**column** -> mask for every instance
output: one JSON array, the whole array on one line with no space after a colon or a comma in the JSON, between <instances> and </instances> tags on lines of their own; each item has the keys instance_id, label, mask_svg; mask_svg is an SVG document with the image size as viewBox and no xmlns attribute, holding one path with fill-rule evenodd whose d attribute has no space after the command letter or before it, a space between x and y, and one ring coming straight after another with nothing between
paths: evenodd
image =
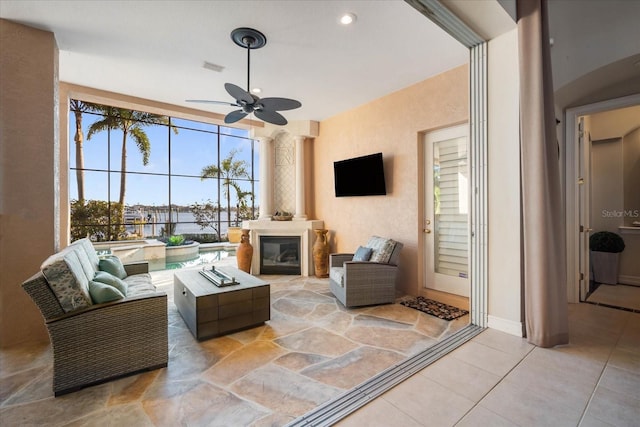
<instances>
[{"instance_id":1,"label":"column","mask_svg":"<svg viewBox=\"0 0 640 427\"><path fill-rule=\"evenodd\" d=\"M304 148L305 136L294 136L295 144L295 184L296 192L295 196L296 208L294 219L299 220L307 220L305 201L305 167Z\"/></svg>"},{"instance_id":2,"label":"column","mask_svg":"<svg viewBox=\"0 0 640 427\"><path fill-rule=\"evenodd\" d=\"M273 213L272 209L273 191L273 149L272 144L273 138L263 136L255 138L259 142L260 152L260 177L259 216L259 220L271 219Z\"/></svg>"}]
</instances>

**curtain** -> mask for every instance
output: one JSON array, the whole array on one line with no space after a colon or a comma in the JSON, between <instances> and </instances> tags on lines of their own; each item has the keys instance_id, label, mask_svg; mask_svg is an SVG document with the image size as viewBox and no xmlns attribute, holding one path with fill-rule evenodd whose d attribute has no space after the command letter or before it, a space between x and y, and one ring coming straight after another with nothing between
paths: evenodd
<instances>
[{"instance_id":1,"label":"curtain","mask_svg":"<svg viewBox=\"0 0 640 427\"><path fill-rule=\"evenodd\" d=\"M566 276L564 220L554 106L546 0L517 0L517 17L519 48L520 90L520 113L522 241L524 310L526 334L528 341L536 346L547 347L568 343L568 306Z\"/></svg>"}]
</instances>

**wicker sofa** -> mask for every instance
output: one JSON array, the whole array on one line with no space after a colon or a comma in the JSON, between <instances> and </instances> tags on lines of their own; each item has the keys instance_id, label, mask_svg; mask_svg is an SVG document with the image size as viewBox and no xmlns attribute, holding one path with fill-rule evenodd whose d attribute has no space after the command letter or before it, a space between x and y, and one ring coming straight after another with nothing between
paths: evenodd
<instances>
[{"instance_id":1,"label":"wicker sofa","mask_svg":"<svg viewBox=\"0 0 640 427\"><path fill-rule=\"evenodd\" d=\"M101 269L101 261L88 239L81 239L48 258L42 265L41 270L21 285L41 311L50 337L53 351L53 391L56 396L126 375L168 366L168 329L167 296L165 292L157 292L148 273L148 263L139 263L123 266L126 277L120 279L126 283L126 293L112 301L95 303L93 299L94 294L88 292L88 287Z\"/></svg>"},{"instance_id":2,"label":"wicker sofa","mask_svg":"<svg viewBox=\"0 0 640 427\"><path fill-rule=\"evenodd\" d=\"M345 307L352 307L390 303L395 302L396 290L395 285L398 271L399 255L404 244L390 239L377 236L372 236L365 246L359 247L356 253L338 253L330 254L329 259L330 290Z\"/></svg>"}]
</instances>

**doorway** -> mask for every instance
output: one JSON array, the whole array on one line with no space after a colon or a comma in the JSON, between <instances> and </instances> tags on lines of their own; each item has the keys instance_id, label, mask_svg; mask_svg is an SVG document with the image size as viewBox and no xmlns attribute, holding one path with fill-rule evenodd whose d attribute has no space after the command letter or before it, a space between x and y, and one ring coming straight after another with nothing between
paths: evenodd
<instances>
[{"instance_id":1,"label":"doorway","mask_svg":"<svg viewBox=\"0 0 640 427\"><path fill-rule=\"evenodd\" d=\"M607 299L602 305L617 306L629 306L629 293L640 295L640 287L634 289L627 286L640 286L640 268L636 268L633 260L640 256L640 228L634 225L640 218L633 218L639 208L640 200L636 200L638 180L633 171L640 163L640 154L634 161L630 154L633 150L640 153L640 95L611 100L570 109L565 113L567 150L566 162L567 262L568 302L586 302L599 303L599 298L592 295L597 286L592 280L590 258L589 237L597 231L610 231L620 235L627 245L620 257L619 286L606 286ZM623 151L623 146L633 147L631 151Z\"/></svg>"},{"instance_id":2,"label":"doorway","mask_svg":"<svg viewBox=\"0 0 640 427\"><path fill-rule=\"evenodd\" d=\"M470 231L469 213L470 197L468 123L426 133L424 137L424 190L425 215L423 227L425 248L424 253L425 288L436 291L468 298L470 293L469 276Z\"/></svg>"}]
</instances>

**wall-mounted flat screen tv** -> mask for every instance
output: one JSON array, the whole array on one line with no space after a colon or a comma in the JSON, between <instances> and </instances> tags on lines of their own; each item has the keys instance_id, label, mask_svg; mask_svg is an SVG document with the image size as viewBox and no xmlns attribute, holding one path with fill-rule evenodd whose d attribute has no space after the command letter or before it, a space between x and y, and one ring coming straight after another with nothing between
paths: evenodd
<instances>
[{"instance_id":1,"label":"wall-mounted flat screen tv","mask_svg":"<svg viewBox=\"0 0 640 427\"><path fill-rule=\"evenodd\" d=\"M334 162L334 173L335 193L336 197L364 196L377 195L386 195L386 189L382 153L377 153L369 155L337 161Z\"/></svg>"}]
</instances>

